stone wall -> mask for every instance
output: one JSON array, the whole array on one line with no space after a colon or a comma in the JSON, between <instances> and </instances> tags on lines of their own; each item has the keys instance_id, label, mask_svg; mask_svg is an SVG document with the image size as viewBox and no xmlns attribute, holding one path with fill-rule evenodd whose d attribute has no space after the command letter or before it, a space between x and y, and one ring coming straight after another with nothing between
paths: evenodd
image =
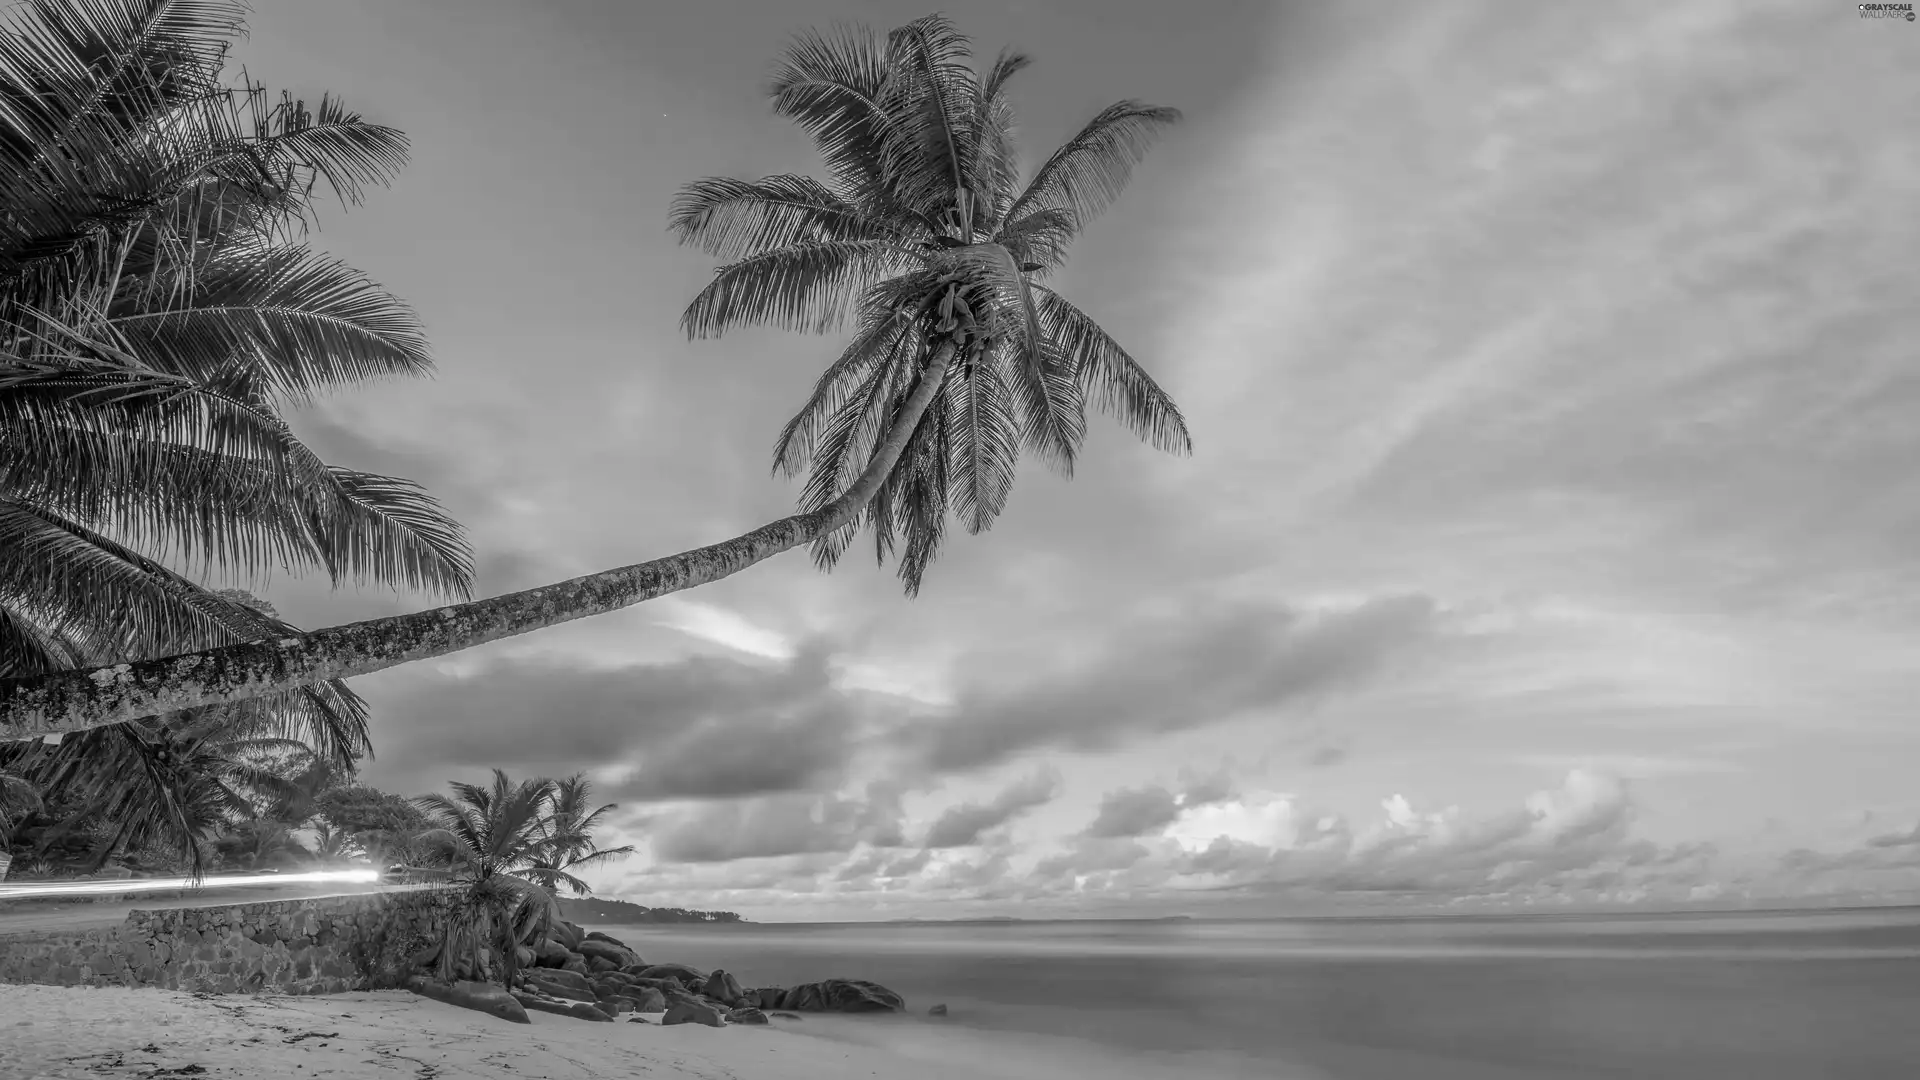
<instances>
[{"instance_id":1,"label":"stone wall","mask_svg":"<svg viewBox=\"0 0 1920 1080\"><path fill-rule=\"evenodd\" d=\"M439 938L454 891L445 889L416 890L225 906L132 911L120 926L58 933L0 934L0 982L64 985L124 985L224 993L269 992L315 994L400 986L409 970L408 957Z\"/></svg>"}]
</instances>

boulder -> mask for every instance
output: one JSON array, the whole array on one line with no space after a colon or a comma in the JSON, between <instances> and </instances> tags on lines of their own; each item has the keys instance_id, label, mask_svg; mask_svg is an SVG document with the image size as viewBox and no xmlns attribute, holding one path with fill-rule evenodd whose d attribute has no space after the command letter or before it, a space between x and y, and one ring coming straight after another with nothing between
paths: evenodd
<instances>
[{"instance_id":1,"label":"boulder","mask_svg":"<svg viewBox=\"0 0 1920 1080\"><path fill-rule=\"evenodd\" d=\"M621 995L624 999L633 1003L634 1010L640 1012L663 1012L669 1005L660 990L644 987L635 987L626 991Z\"/></svg>"},{"instance_id":2,"label":"boulder","mask_svg":"<svg viewBox=\"0 0 1920 1080\"><path fill-rule=\"evenodd\" d=\"M621 972L631 986L652 988L663 992L672 991L683 991L687 988L680 980L671 978L655 978L632 975Z\"/></svg>"},{"instance_id":3,"label":"boulder","mask_svg":"<svg viewBox=\"0 0 1920 1080\"><path fill-rule=\"evenodd\" d=\"M648 1024L652 1022L647 1018L639 1015L629 1016L627 1023L633 1023Z\"/></svg>"},{"instance_id":4,"label":"boulder","mask_svg":"<svg viewBox=\"0 0 1920 1080\"><path fill-rule=\"evenodd\" d=\"M547 938L540 941L534 946L535 966L547 968L559 968L571 953L563 943Z\"/></svg>"},{"instance_id":5,"label":"boulder","mask_svg":"<svg viewBox=\"0 0 1920 1080\"><path fill-rule=\"evenodd\" d=\"M551 925L549 936L563 944L570 951L577 951L577 947L585 938L585 932L575 924L561 920Z\"/></svg>"},{"instance_id":6,"label":"boulder","mask_svg":"<svg viewBox=\"0 0 1920 1080\"><path fill-rule=\"evenodd\" d=\"M943 1017L948 1015L948 1008L943 1002L930 1007L928 1016L939 1016Z\"/></svg>"},{"instance_id":7,"label":"boulder","mask_svg":"<svg viewBox=\"0 0 1920 1080\"><path fill-rule=\"evenodd\" d=\"M701 1002L685 1001L673 1004L667 1011L661 1022L665 1025L671 1025L695 1023L713 1027L723 1026L724 1022L723 1015L719 1009Z\"/></svg>"},{"instance_id":8,"label":"boulder","mask_svg":"<svg viewBox=\"0 0 1920 1080\"><path fill-rule=\"evenodd\" d=\"M786 989L778 987L758 988L748 992L749 999L762 1010L778 1008Z\"/></svg>"},{"instance_id":9,"label":"boulder","mask_svg":"<svg viewBox=\"0 0 1920 1080\"><path fill-rule=\"evenodd\" d=\"M586 955L586 969L591 974L598 975L617 971L621 968L618 963L604 956L583 954Z\"/></svg>"},{"instance_id":10,"label":"boulder","mask_svg":"<svg viewBox=\"0 0 1920 1080\"><path fill-rule=\"evenodd\" d=\"M516 992L511 996L527 1010L540 1011L595 1022L611 1022L615 1018L594 1004L575 1000L554 998L532 993Z\"/></svg>"},{"instance_id":11,"label":"boulder","mask_svg":"<svg viewBox=\"0 0 1920 1080\"><path fill-rule=\"evenodd\" d=\"M533 967L537 958L535 950L523 945L515 947L515 957L517 965L522 969Z\"/></svg>"},{"instance_id":12,"label":"boulder","mask_svg":"<svg viewBox=\"0 0 1920 1080\"><path fill-rule=\"evenodd\" d=\"M563 970L575 972L583 976L588 973L588 968L586 958L577 953L569 952L558 970Z\"/></svg>"},{"instance_id":13,"label":"boulder","mask_svg":"<svg viewBox=\"0 0 1920 1080\"><path fill-rule=\"evenodd\" d=\"M691 986L703 984L707 978L707 973L686 965L678 964L659 964L644 968L639 973L639 977L660 979L665 978L677 979Z\"/></svg>"},{"instance_id":14,"label":"boulder","mask_svg":"<svg viewBox=\"0 0 1920 1080\"><path fill-rule=\"evenodd\" d=\"M762 1010L752 1007L741 1007L728 1012L725 1017L726 1021L730 1024L764 1025L768 1023L768 1017Z\"/></svg>"},{"instance_id":15,"label":"boulder","mask_svg":"<svg viewBox=\"0 0 1920 1080\"><path fill-rule=\"evenodd\" d=\"M572 950L590 959L603 958L611 963L614 969L630 966L640 966L640 960L636 953L622 945L599 940L588 939L581 942Z\"/></svg>"},{"instance_id":16,"label":"boulder","mask_svg":"<svg viewBox=\"0 0 1920 1080\"><path fill-rule=\"evenodd\" d=\"M596 1004L603 1012L608 1012L617 1017L623 1015L637 1011L632 1001L622 996L614 996L601 999Z\"/></svg>"},{"instance_id":17,"label":"boulder","mask_svg":"<svg viewBox=\"0 0 1920 1080\"><path fill-rule=\"evenodd\" d=\"M831 979L802 985L789 989L783 996L779 1007L786 1010L798 1011L863 1013L901 1011L905 1006L904 999L896 993L878 984L862 980Z\"/></svg>"},{"instance_id":18,"label":"boulder","mask_svg":"<svg viewBox=\"0 0 1920 1080\"><path fill-rule=\"evenodd\" d=\"M621 940L599 931L589 931L584 936L584 941L595 941L607 943L622 948L629 948Z\"/></svg>"},{"instance_id":19,"label":"boulder","mask_svg":"<svg viewBox=\"0 0 1920 1080\"><path fill-rule=\"evenodd\" d=\"M723 970L716 969L709 977L699 991L711 999L730 1005L737 1005L745 995L736 977Z\"/></svg>"},{"instance_id":20,"label":"boulder","mask_svg":"<svg viewBox=\"0 0 1920 1080\"><path fill-rule=\"evenodd\" d=\"M578 1001L593 1004L600 999L592 990L581 990L572 986L541 980L530 975L525 981L527 987L531 990L549 997Z\"/></svg>"},{"instance_id":21,"label":"boulder","mask_svg":"<svg viewBox=\"0 0 1920 1080\"><path fill-rule=\"evenodd\" d=\"M525 973L524 978L528 981L536 980L570 987L578 991L591 993L594 988L593 981L583 974L562 969L534 969Z\"/></svg>"},{"instance_id":22,"label":"boulder","mask_svg":"<svg viewBox=\"0 0 1920 1080\"><path fill-rule=\"evenodd\" d=\"M407 988L416 994L441 1002L481 1012L516 1023L531 1023L524 1007L504 988L491 984L475 982L457 982L449 984L418 976L408 979Z\"/></svg>"},{"instance_id":23,"label":"boulder","mask_svg":"<svg viewBox=\"0 0 1920 1080\"><path fill-rule=\"evenodd\" d=\"M799 1014L783 1011L774 1011L769 1014L778 1018L797 1021L803 1020L805 1018Z\"/></svg>"}]
</instances>

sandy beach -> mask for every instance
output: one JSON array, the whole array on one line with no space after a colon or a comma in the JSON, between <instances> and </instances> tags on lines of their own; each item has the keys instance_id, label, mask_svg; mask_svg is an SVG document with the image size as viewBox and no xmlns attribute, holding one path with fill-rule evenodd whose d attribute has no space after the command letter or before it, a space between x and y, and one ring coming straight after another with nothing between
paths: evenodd
<instances>
[{"instance_id":1,"label":"sandy beach","mask_svg":"<svg viewBox=\"0 0 1920 1080\"><path fill-rule=\"evenodd\" d=\"M0 985L0 1080L97 1080L102 1077L315 1078L516 1078L520 1080L583 1080L615 1076L645 1076L661 1080L846 1080L867 1077L949 1080L1076 1075L1088 1068L1110 1069L1121 1060L1095 1062L1079 1047L1033 1044L1009 1054L1006 1040L965 1029L941 1029L911 1019L815 1016L765 1027L660 1026L657 1013L649 1023L593 1023L536 1013L530 1025L513 1024L395 990L314 997L203 995L159 990ZM1129 1076L1178 1075L1129 1069Z\"/></svg>"}]
</instances>

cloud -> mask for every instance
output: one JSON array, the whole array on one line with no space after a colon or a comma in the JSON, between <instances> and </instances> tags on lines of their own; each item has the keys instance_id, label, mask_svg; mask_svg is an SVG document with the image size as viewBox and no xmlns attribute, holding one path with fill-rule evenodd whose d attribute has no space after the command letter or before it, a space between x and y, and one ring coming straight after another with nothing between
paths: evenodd
<instances>
[{"instance_id":1,"label":"cloud","mask_svg":"<svg viewBox=\"0 0 1920 1080\"><path fill-rule=\"evenodd\" d=\"M1223 772L1204 779L1192 781L1178 795L1164 787L1154 786L1113 791L1104 796L1094 821L1085 831L1086 836L1094 838L1120 838L1137 836L1161 830L1175 822L1185 811L1230 799L1234 795L1231 781Z\"/></svg>"},{"instance_id":2,"label":"cloud","mask_svg":"<svg viewBox=\"0 0 1920 1080\"><path fill-rule=\"evenodd\" d=\"M864 799L822 795L782 795L742 801L712 804L686 813L657 832L651 845L656 860L669 863L721 863L735 860L850 852L862 844L880 847L897 847L905 843L900 830L901 809L896 791L874 784Z\"/></svg>"},{"instance_id":3,"label":"cloud","mask_svg":"<svg viewBox=\"0 0 1920 1080\"><path fill-rule=\"evenodd\" d=\"M440 786L449 775L504 764L517 771L556 774L586 769L603 778L603 794L621 800L720 798L828 789L842 780L863 731L876 720L872 695L842 691L832 679L826 647L814 643L788 661L701 655L654 663L588 667L564 655L499 656L465 664L465 675L413 668L397 688L390 683L372 698L384 723L376 733L380 756L368 770L369 781L407 791Z\"/></svg>"},{"instance_id":4,"label":"cloud","mask_svg":"<svg viewBox=\"0 0 1920 1080\"><path fill-rule=\"evenodd\" d=\"M1109 648L1065 673L1011 688L973 686L963 691L950 715L909 732L930 767L941 772L989 766L1039 746L1060 745L1083 750L1110 748L1128 736L1181 730L1312 699L1367 675L1433 631L1435 604L1424 596L1394 596L1318 613L1254 604L1214 606L1187 620L1164 619L1114 637Z\"/></svg>"},{"instance_id":5,"label":"cloud","mask_svg":"<svg viewBox=\"0 0 1920 1080\"><path fill-rule=\"evenodd\" d=\"M1058 794L1060 779L1057 773L1043 771L1032 774L1013 783L987 803L963 803L947 809L929 828L924 844L927 849L942 849L973 845L979 842L982 834L1005 824L1017 816L1050 802Z\"/></svg>"}]
</instances>

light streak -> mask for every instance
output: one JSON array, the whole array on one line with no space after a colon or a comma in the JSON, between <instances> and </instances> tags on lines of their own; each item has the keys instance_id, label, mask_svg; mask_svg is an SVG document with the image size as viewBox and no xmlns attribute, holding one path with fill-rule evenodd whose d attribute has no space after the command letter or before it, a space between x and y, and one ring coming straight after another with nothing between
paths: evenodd
<instances>
[{"instance_id":1,"label":"light streak","mask_svg":"<svg viewBox=\"0 0 1920 1080\"><path fill-rule=\"evenodd\" d=\"M35 897L110 895L162 891L199 891L233 887L331 883L373 883L379 880L380 872L371 868L284 874L274 873L208 877L197 883L186 877L129 879L104 881L60 881L0 884L0 900Z\"/></svg>"}]
</instances>

